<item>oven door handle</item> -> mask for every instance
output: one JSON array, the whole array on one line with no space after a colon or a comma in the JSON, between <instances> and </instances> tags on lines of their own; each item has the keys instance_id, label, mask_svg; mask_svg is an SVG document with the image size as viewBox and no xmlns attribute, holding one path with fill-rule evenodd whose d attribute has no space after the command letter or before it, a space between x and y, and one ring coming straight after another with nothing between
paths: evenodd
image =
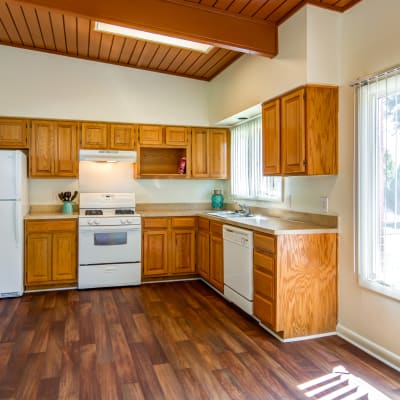
<instances>
[{"instance_id":1,"label":"oven door handle","mask_svg":"<svg viewBox=\"0 0 400 400\"><path fill-rule=\"evenodd\" d=\"M140 226L134 226L124 225L116 227L106 226L97 225L92 227L86 226L80 226L79 231L82 232L93 232L98 233L105 232L103 233L112 232L129 232L136 231L140 232L141 228Z\"/></svg>"}]
</instances>

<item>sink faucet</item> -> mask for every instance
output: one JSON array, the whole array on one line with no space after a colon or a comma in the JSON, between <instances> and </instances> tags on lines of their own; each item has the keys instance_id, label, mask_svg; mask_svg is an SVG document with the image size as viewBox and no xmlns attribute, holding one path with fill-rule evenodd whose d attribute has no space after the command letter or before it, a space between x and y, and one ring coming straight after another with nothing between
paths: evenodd
<instances>
[{"instance_id":1,"label":"sink faucet","mask_svg":"<svg viewBox=\"0 0 400 400\"><path fill-rule=\"evenodd\" d=\"M239 204L237 205L241 208L237 211L240 213L246 216L250 215L251 214L250 207L248 205L244 204Z\"/></svg>"}]
</instances>

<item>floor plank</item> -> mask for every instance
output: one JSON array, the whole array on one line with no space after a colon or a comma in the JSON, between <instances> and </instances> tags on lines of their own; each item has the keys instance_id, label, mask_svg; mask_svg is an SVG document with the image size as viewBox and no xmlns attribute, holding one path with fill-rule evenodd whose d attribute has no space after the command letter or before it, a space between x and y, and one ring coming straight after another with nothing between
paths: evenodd
<instances>
[{"instance_id":1,"label":"floor plank","mask_svg":"<svg viewBox=\"0 0 400 400\"><path fill-rule=\"evenodd\" d=\"M349 399L366 398L373 400L372 387L391 399L400 400L400 374L336 336L294 343L283 344L263 330L254 320L230 304L200 281L185 282L148 284L136 287L33 293L26 294L21 298L0 300L0 399L33 400L137 400L258 399L311 399L333 398L342 391ZM370 389L368 397L361 397L361 386L355 391L351 385L355 382Z\"/></svg>"}]
</instances>

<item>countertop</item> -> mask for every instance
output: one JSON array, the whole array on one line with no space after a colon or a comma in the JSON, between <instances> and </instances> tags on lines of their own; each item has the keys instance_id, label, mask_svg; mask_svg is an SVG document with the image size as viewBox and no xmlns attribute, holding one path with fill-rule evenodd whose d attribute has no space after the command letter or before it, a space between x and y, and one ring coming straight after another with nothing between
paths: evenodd
<instances>
[{"instance_id":1,"label":"countertop","mask_svg":"<svg viewBox=\"0 0 400 400\"><path fill-rule=\"evenodd\" d=\"M137 214L143 217L167 217L190 216L201 216L224 224L275 235L300 234L315 234L338 233L338 227L320 224L307 220L301 213L302 218L297 219L293 214L279 216L259 215L256 212L256 217L249 220L245 220L240 218L230 218L220 217L207 214L213 210L205 209L193 209L179 210L174 208L170 209L138 210ZM39 219L67 219L79 217L79 212L75 212L71 214L62 213L60 207L36 207L31 208L30 212L25 217L26 220Z\"/></svg>"},{"instance_id":2,"label":"countertop","mask_svg":"<svg viewBox=\"0 0 400 400\"><path fill-rule=\"evenodd\" d=\"M266 216L257 216L248 221L242 220L239 218L229 218L219 217L207 214L210 210L186 210L182 211L172 210L153 210L149 211L138 211L142 217L164 217L187 216L201 216L228 225L235 226L240 228L253 230L275 235L298 234L315 234L338 233L338 228L320 225L311 222L294 220L276 217Z\"/></svg>"}]
</instances>

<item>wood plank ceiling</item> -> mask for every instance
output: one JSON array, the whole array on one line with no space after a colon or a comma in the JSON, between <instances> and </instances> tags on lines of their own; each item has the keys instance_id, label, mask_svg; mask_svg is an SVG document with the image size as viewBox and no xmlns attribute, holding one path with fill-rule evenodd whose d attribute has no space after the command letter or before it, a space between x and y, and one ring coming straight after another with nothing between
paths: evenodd
<instances>
[{"instance_id":1,"label":"wood plank ceiling","mask_svg":"<svg viewBox=\"0 0 400 400\"><path fill-rule=\"evenodd\" d=\"M203 53L155 43L96 32L92 29L93 19L82 15L64 11L61 6L56 9L48 8L31 1L27 3L13 0L0 0L0 44L64 55L158 72L173 74L185 77L210 81L244 53L217 46L207 53ZM221 15L251 19L258 23L270 23L278 25L307 3L342 12L362 0L164 0L168 2L203 10Z\"/></svg>"}]
</instances>

